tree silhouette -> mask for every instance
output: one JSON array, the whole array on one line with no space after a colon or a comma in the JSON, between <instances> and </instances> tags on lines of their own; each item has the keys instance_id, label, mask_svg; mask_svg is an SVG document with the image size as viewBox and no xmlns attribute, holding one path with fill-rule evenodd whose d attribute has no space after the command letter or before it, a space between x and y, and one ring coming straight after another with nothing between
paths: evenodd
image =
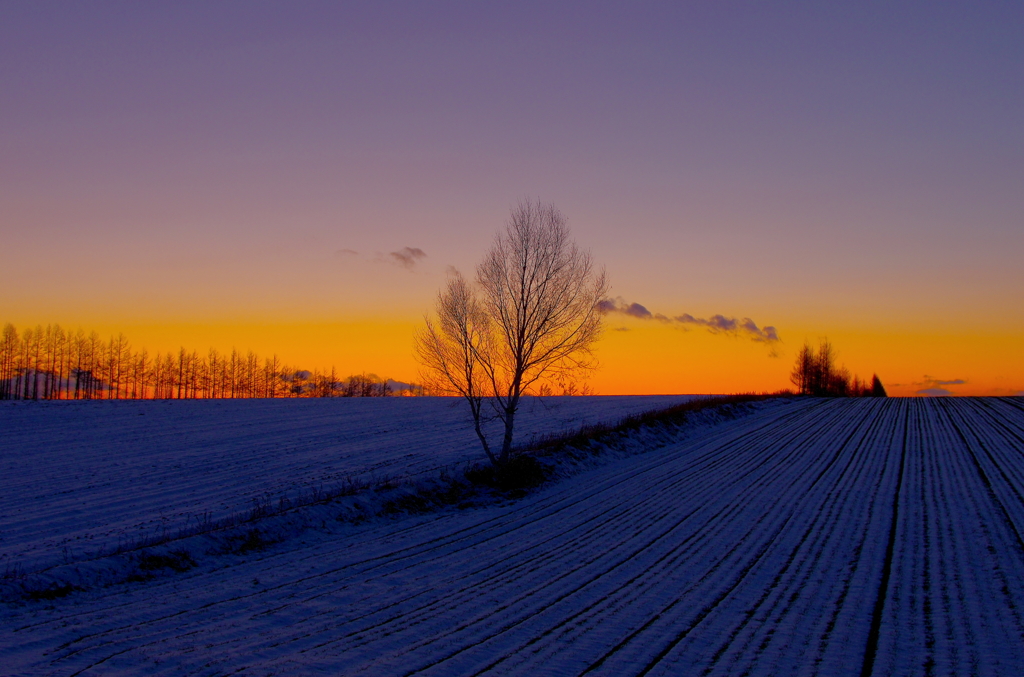
<instances>
[{"instance_id":1,"label":"tree silhouette","mask_svg":"<svg viewBox=\"0 0 1024 677\"><path fill-rule=\"evenodd\" d=\"M494 466L502 469L510 458L516 414L522 397L543 377L556 377L591 367L590 351L600 332L602 318L596 307L608 290L604 272L596 270L590 254L579 249L571 239L565 218L554 206L522 201L513 209L505 230L499 234L477 269L475 290L458 274L452 275L436 301L437 322L427 319L426 328L417 338L416 354L427 369L425 377L439 391L459 395L468 402L483 449ZM495 455L481 430L482 404L485 398L504 427L500 451Z\"/></svg>"},{"instance_id":2,"label":"tree silhouette","mask_svg":"<svg viewBox=\"0 0 1024 677\"><path fill-rule=\"evenodd\" d=\"M817 352L808 344L804 345L799 352L790 378L800 394L822 397L838 397L887 396L877 375L873 376L872 384L869 388L856 376L852 376L845 366L836 366L836 351L827 339L821 339Z\"/></svg>"},{"instance_id":3,"label":"tree silhouette","mask_svg":"<svg viewBox=\"0 0 1024 677\"><path fill-rule=\"evenodd\" d=\"M234 348L229 356L211 348L207 356L181 346L176 352L150 354L145 347L135 353L126 335L118 333L103 341L96 332L66 331L59 325L36 326L20 332L12 323L6 323L0 333L0 399L187 399L236 397L271 398L289 395L296 397L332 397L341 394L376 397L390 395L388 381L370 373L351 378L348 384L338 382L333 366L330 375L285 367L276 354L265 359L250 350L243 356ZM294 375L303 374L295 388Z\"/></svg>"}]
</instances>

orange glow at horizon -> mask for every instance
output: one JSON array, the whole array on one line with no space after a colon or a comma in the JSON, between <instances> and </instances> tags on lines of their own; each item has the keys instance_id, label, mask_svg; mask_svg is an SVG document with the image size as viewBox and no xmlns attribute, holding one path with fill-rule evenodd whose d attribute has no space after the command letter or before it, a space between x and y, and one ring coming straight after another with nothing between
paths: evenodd
<instances>
[{"instance_id":1,"label":"orange glow at horizon","mask_svg":"<svg viewBox=\"0 0 1024 677\"><path fill-rule=\"evenodd\" d=\"M741 336L714 334L699 327L687 330L654 322L619 318L609 323L595 351L600 367L584 380L598 395L617 395L770 392L792 387L788 377L797 351L806 338L813 345L826 334L782 328L783 342L771 348ZM235 348L244 353L251 350L263 358L277 355L283 364L298 369L335 370L339 377L368 372L403 382L419 382L420 367L413 355L413 339L423 319L367 317L345 321L275 322L103 322L62 325L65 330L97 331L104 340L122 332L136 351L145 348L151 353L177 352L181 347L205 356L211 347L225 354ZM837 362L864 380L877 373L891 396L912 396L927 388L941 388L955 395L1013 395L1024 391L1024 370L1019 363L1005 360L1022 344L1022 336L1011 332L977 335L916 331L832 330L827 335L838 353ZM25 320L12 322L20 331L38 324Z\"/></svg>"},{"instance_id":2,"label":"orange glow at horizon","mask_svg":"<svg viewBox=\"0 0 1024 677\"><path fill-rule=\"evenodd\" d=\"M1019 361L1006 360L1024 341L1024 336L1016 333L969 334L948 332L835 329L826 333L782 328L784 342L774 347L778 355L772 358L769 348L739 336L717 335L698 329L684 330L643 321L619 324L629 331L607 331L598 350L603 367L591 380L598 393L607 394L701 393L770 392L793 387L789 379L796 353L806 340L815 347L821 337L829 340L837 352L837 364L847 367L851 374L867 380L877 373L891 396L916 396L921 390L941 388L953 395L1016 395L1024 390L1024 368Z\"/></svg>"}]
</instances>

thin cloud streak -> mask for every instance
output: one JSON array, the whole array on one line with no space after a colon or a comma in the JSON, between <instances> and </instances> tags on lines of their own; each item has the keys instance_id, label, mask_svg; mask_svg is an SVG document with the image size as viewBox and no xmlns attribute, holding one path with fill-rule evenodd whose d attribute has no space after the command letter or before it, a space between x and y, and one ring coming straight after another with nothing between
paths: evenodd
<instances>
[{"instance_id":1,"label":"thin cloud streak","mask_svg":"<svg viewBox=\"0 0 1024 677\"><path fill-rule=\"evenodd\" d=\"M653 313L641 304L626 302L622 297L603 299L598 305L598 310L604 314L617 313L643 320L652 320L672 324L703 327L712 333L745 336L753 341L771 345L781 342L775 326L766 326L760 329L751 318L732 318L717 314L707 318L699 318L687 313L677 316L671 317L658 313Z\"/></svg>"},{"instance_id":2,"label":"thin cloud streak","mask_svg":"<svg viewBox=\"0 0 1024 677\"><path fill-rule=\"evenodd\" d=\"M939 397L950 396L954 394L953 392L943 388L930 388L926 389L917 390L916 394L927 397Z\"/></svg>"},{"instance_id":3,"label":"thin cloud streak","mask_svg":"<svg viewBox=\"0 0 1024 677\"><path fill-rule=\"evenodd\" d=\"M378 251L374 253L373 257L363 256L358 251L348 248L338 249L333 252L336 257L344 259L354 259L371 262L377 264L385 264L396 265L410 271L414 270L417 263L423 259L427 258L427 254L420 248L406 246L396 251L390 252L386 255Z\"/></svg>"},{"instance_id":4,"label":"thin cloud streak","mask_svg":"<svg viewBox=\"0 0 1024 677\"><path fill-rule=\"evenodd\" d=\"M944 379L936 378L926 374L922 376L922 380L908 383L893 383L893 387L916 387L915 394L927 397L936 397L957 395L954 391L950 390L944 386L952 386L965 385L969 382L964 378Z\"/></svg>"},{"instance_id":5,"label":"thin cloud streak","mask_svg":"<svg viewBox=\"0 0 1024 677\"><path fill-rule=\"evenodd\" d=\"M929 375L925 374L922 381L913 383L910 385L922 386L925 388L939 388L944 386L961 385L967 384L966 380L962 378L948 379L941 379L935 378Z\"/></svg>"},{"instance_id":6,"label":"thin cloud streak","mask_svg":"<svg viewBox=\"0 0 1024 677\"><path fill-rule=\"evenodd\" d=\"M397 251L388 253L393 262L407 269L411 270L420 259L426 258L426 254L422 249L414 247L404 247Z\"/></svg>"}]
</instances>

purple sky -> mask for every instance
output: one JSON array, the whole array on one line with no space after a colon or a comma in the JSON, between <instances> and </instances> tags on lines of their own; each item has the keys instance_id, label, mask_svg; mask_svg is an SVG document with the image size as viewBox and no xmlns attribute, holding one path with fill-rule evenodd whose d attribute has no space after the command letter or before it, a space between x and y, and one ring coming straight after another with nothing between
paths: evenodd
<instances>
[{"instance_id":1,"label":"purple sky","mask_svg":"<svg viewBox=\"0 0 1024 677\"><path fill-rule=\"evenodd\" d=\"M0 221L6 279L0 301L13 321L88 321L92 315L109 319L291 316L314 320L349 315L417 318L427 309L449 263L470 271L519 197L553 201L567 214L577 239L607 265L615 293L665 314L749 316L796 340L846 323L885 331L960 326L1023 334L1024 243L1024 5L1017 3L446 3L5 3L0 10ZM426 252L410 269L385 264L405 246Z\"/></svg>"}]
</instances>

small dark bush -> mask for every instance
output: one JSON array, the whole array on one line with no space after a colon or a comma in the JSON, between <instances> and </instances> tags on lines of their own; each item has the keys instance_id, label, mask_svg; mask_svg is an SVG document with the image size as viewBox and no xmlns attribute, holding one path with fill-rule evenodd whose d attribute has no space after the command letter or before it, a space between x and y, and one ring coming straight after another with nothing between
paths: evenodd
<instances>
[{"instance_id":1,"label":"small dark bush","mask_svg":"<svg viewBox=\"0 0 1024 677\"><path fill-rule=\"evenodd\" d=\"M492 466L474 465L465 470L464 476L471 484L479 486L495 486L495 474Z\"/></svg>"},{"instance_id":2,"label":"small dark bush","mask_svg":"<svg viewBox=\"0 0 1024 677\"><path fill-rule=\"evenodd\" d=\"M432 498L440 505L454 505L464 500L467 496L465 487L457 482L450 482L445 488L432 494Z\"/></svg>"},{"instance_id":3,"label":"small dark bush","mask_svg":"<svg viewBox=\"0 0 1024 677\"><path fill-rule=\"evenodd\" d=\"M461 483L450 479L440 487L424 488L413 494L406 495L386 501L383 505L382 512L389 515L401 513L423 513L428 512L440 506L455 505L467 498L466 487Z\"/></svg>"},{"instance_id":4,"label":"small dark bush","mask_svg":"<svg viewBox=\"0 0 1024 677\"><path fill-rule=\"evenodd\" d=\"M178 572L183 572L195 566L195 562L190 553L186 550L175 550L168 554L160 554L146 553L140 559L139 564L139 568L144 571L154 571L168 568Z\"/></svg>"},{"instance_id":5,"label":"small dark bush","mask_svg":"<svg viewBox=\"0 0 1024 677\"><path fill-rule=\"evenodd\" d=\"M497 484L499 488L506 490L526 489L538 485L544 481L545 477L544 470L538 461L530 455L517 455L511 459L501 468L496 473Z\"/></svg>"},{"instance_id":6,"label":"small dark bush","mask_svg":"<svg viewBox=\"0 0 1024 677\"><path fill-rule=\"evenodd\" d=\"M521 491L541 484L545 478L544 470L538 461L530 455L520 454L515 456L501 468L497 469L490 466L483 466L479 465L468 468L465 472L466 479L472 484L491 487L506 491Z\"/></svg>"},{"instance_id":7,"label":"small dark bush","mask_svg":"<svg viewBox=\"0 0 1024 677\"><path fill-rule=\"evenodd\" d=\"M27 599L38 601L43 600L51 600L64 597L79 588L68 583L61 585L54 583L48 587L42 589L28 590L25 595Z\"/></svg>"},{"instance_id":8,"label":"small dark bush","mask_svg":"<svg viewBox=\"0 0 1024 677\"><path fill-rule=\"evenodd\" d=\"M245 554L249 552L260 551L271 545L273 541L264 538L259 529L254 529L249 530L240 542L235 550L239 554Z\"/></svg>"},{"instance_id":9,"label":"small dark bush","mask_svg":"<svg viewBox=\"0 0 1024 677\"><path fill-rule=\"evenodd\" d=\"M412 494L399 497L385 502L382 509L384 514L395 514L404 512L419 513L428 512L431 508L431 504L425 497L418 494Z\"/></svg>"}]
</instances>

